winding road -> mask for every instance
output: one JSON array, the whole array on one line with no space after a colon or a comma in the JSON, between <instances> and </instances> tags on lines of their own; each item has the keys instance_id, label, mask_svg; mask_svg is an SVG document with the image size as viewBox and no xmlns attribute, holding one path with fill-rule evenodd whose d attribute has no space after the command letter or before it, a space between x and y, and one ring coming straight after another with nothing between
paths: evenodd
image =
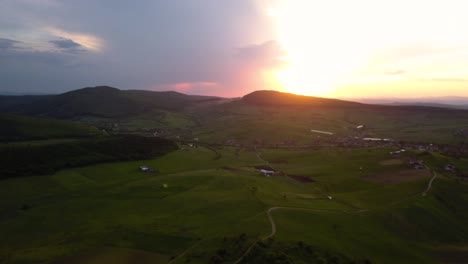
<instances>
[{"instance_id":1,"label":"winding road","mask_svg":"<svg viewBox=\"0 0 468 264\"><path fill-rule=\"evenodd\" d=\"M433 181L437 178L437 174L435 172L434 175L430 180L426 189L422 194L422 196L426 196L428 192L429 192L432 187Z\"/></svg>"},{"instance_id":2,"label":"winding road","mask_svg":"<svg viewBox=\"0 0 468 264\"><path fill-rule=\"evenodd\" d=\"M422 196L426 196L428 192L429 192L432 187L433 182L437 177L438 176L436 172L432 170L426 165L424 165L426 169L430 170L433 175L433 176L430 180L427 187L423 193L422 192Z\"/></svg>"},{"instance_id":3,"label":"winding road","mask_svg":"<svg viewBox=\"0 0 468 264\"><path fill-rule=\"evenodd\" d=\"M239 263L246 257L259 241L261 241L269 239L275 236L277 231L275 222L272 215L272 212L276 210L296 210L307 211L324 212L328 212L351 213L359 213L368 211L368 209L362 209L354 211L338 210L316 209L309 208L293 207L283 207L275 206L277 207L272 207L270 208L266 211L268 219L271 225L271 233L268 235L255 241L244 253L232 264L237 264Z\"/></svg>"}]
</instances>

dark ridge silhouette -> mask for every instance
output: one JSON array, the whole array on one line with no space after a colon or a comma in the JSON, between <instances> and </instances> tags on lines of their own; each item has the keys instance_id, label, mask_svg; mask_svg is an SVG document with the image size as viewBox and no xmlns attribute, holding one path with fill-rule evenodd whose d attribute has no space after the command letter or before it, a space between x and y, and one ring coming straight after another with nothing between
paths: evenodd
<instances>
[{"instance_id":1,"label":"dark ridge silhouette","mask_svg":"<svg viewBox=\"0 0 468 264\"><path fill-rule=\"evenodd\" d=\"M289 93L285 93L276 91L268 90L264 90L260 91L256 91L244 96L242 99L245 102L250 104L272 106L321 106L344 107L358 107L364 104L353 102L340 100L336 99L332 99L317 97L297 95Z\"/></svg>"},{"instance_id":2,"label":"dark ridge silhouette","mask_svg":"<svg viewBox=\"0 0 468 264\"><path fill-rule=\"evenodd\" d=\"M0 100L8 102L8 106L0 106L0 111L20 114L33 115L39 115L65 119L83 116L89 116L113 118L129 117L154 110L162 110L179 111L192 105L210 100L217 100L220 98L205 96L192 96L172 91L160 92L137 90L120 90L116 88L105 86L99 86L97 87L89 87L76 90L57 95L45 96L30 96L26 97L22 96L3 96Z\"/></svg>"},{"instance_id":3,"label":"dark ridge silhouette","mask_svg":"<svg viewBox=\"0 0 468 264\"><path fill-rule=\"evenodd\" d=\"M410 112L441 113L446 113L457 116L461 115L464 116L468 113L466 109L445 108L433 106L419 105L390 105L368 104L342 100L318 97L298 95L270 90L262 90L253 92L244 96L241 101L248 104L260 106L287 107L309 107L332 108L347 108L361 110L370 110L384 114L386 113L403 114Z\"/></svg>"}]
</instances>

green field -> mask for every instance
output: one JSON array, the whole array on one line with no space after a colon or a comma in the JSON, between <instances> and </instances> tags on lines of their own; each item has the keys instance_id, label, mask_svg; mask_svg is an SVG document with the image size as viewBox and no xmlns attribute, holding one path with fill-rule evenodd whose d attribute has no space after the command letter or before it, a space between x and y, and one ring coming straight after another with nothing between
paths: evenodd
<instances>
[{"instance_id":1,"label":"green field","mask_svg":"<svg viewBox=\"0 0 468 264\"><path fill-rule=\"evenodd\" d=\"M24 98L17 98L8 108L12 113L34 114L66 119L62 120L14 115L0 115L0 155L0 263L51 263L55 264L134 263L202 263L221 264L234 263L283 264L322 263L464 263L468 257L468 182L468 161L466 153L418 151L418 142L462 146L467 143L468 111L418 107L371 106L342 101L258 91L239 100L191 96L170 92L121 91L110 87L84 88L60 95L36 98L23 108ZM392 149L384 144L362 144L362 137L392 138ZM401 148L399 141L415 143L397 156L389 153ZM457 169L451 172L446 169L449 163ZM149 167L149 172L140 171L141 166ZM419 170L414 161L425 164ZM350 147L342 142L358 143Z\"/></svg>"},{"instance_id":2,"label":"green field","mask_svg":"<svg viewBox=\"0 0 468 264\"><path fill-rule=\"evenodd\" d=\"M78 122L96 127L109 133L130 133L152 135L156 132L161 136L177 139L190 140L197 138L208 143L216 143L251 144L252 142L274 144L293 142L297 144L305 144L326 138L328 136L311 133L311 129L330 132L335 137L373 137L407 141L431 143L455 144L468 142L468 111L433 107L411 106L389 106L361 104L347 101L314 97L309 97L271 91L256 91L241 98L233 99L204 96L193 96L172 92L156 92L118 89L104 86L104 87L85 88L57 95L24 97L6 96L0 97L0 112L56 118ZM4 134L16 137L21 136L15 140L30 140L56 137L58 133L70 137L84 134L84 127L78 127L76 123L72 123L75 127L61 123L49 121L50 129L36 123L30 118L14 124L0 115L0 139ZM21 124L35 124L36 130ZM87 133L103 133L95 130ZM356 128L363 125L362 129Z\"/></svg>"},{"instance_id":3,"label":"green field","mask_svg":"<svg viewBox=\"0 0 468 264\"><path fill-rule=\"evenodd\" d=\"M456 143L467 142L467 138L456 134L456 132L468 128L468 111L454 111L443 109L406 108L375 106L365 106L352 108L313 106L309 107L297 106L268 106L248 104L242 100L188 113L197 120L199 125L192 128L193 134L203 140L210 142L221 142L232 141L245 144L259 141L264 143L275 144L289 141L299 144L310 143L330 136L311 133L310 129L334 133L332 137L366 137L389 138L397 141L401 140L408 141L440 143ZM356 129L361 125L365 125L365 129Z\"/></svg>"},{"instance_id":4,"label":"green field","mask_svg":"<svg viewBox=\"0 0 468 264\"><path fill-rule=\"evenodd\" d=\"M181 150L150 160L103 164L60 171L52 175L27 177L3 180L0 186L0 263L234 263L252 244L257 243L240 263L290 263L401 263L463 263L468 253L468 228L465 223L468 218L468 185L440 172L426 196L422 195L432 175L429 171L414 178L398 178L392 183L381 181L382 175L390 177L408 169L405 164L389 162L388 150L382 149L287 150L261 149L257 152L233 148L212 149L181 146ZM266 163L284 173L268 177L260 175L254 166ZM421 156L417 153L408 153L426 160L432 170L441 171L436 161L449 158L432 155ZM277 230L272 239L263 241L273 230L266 211L272 207L283 207L270 212ZM137 168L144 165L156 168L159 173L143 173ZM308 178L312 182L303 182L289 176Z\"/></svg>"}]
</instances>

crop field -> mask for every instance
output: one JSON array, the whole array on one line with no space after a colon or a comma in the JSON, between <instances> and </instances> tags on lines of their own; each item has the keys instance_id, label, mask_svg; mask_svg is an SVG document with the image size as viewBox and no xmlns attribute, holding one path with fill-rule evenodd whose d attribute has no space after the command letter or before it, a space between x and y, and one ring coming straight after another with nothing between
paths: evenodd
<instances>
[{"instance_id":1,"label":"crop field","mask_svg":"<svg viewBox=\"0 0 468 264\"><path fill-rule=\"evenodd\" d=\"M225 147L216 149L217 153L210 148L181 146L180 150L149 160L112 163L62 170L52 175L17 178L2 180L0 190L0 262L5 263L233 263L263 263L272 254L283 254L286 260L293 260L297 263L334 263L419 263L462 262L468 246L468 210L466 206L468 185L440 173L426 196L422 195L433 173L439 169L434 161L441 158L433 155L421 156L432 168L420 171L410 168L402 162L387 162L391 158L385 149L284 150L278 149L259 149L255 151ZM279 173L265 177L254 166L267 165ZM141 172L139 166L153 167L156 172ZM383 175L387 178L397 177L393 181L373 179ZM419 156L416 152L407 155Z\"/></svg>"}]
</instances>

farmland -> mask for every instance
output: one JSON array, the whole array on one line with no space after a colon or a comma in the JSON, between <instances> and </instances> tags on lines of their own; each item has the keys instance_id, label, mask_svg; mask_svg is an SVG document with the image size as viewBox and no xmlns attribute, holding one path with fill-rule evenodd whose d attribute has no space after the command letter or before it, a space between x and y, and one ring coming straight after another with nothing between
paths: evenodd
<instances>
[{"instance_id":1,"label":"farmland","mask_svg":"<svg viewBox=\"0 0 468 264\"><path fill-rule=\"evenodd\" d=\"M0 243L0 255L3 263L165 263L173 259L172 263L231 263L238 259L248 247L257 242L250 253L239 263L247 263L249 259L266 260L269 251L279 247L284 251L282 258L299 260L314 251L318 261L325 259L339 259L344 263L369 261L379 263L413 263L418 262L437 263L456 251L462 258L468 239L468 231L463 222L468 213L465 209L467 185L450 176L440 176L426 197L421 195L429 181L429 177L417 177L408 181L393 183L370 180L371 176L410 170L401 164L381 165L380 161L388 159L387 150L378 149L349 151L345 149L311 151L267 149L258 150L266 161L283 161L271 165L284 174L269 177L261 176L254 166L263 164L255 151L231 148L218 148L221 157L215 160L213 151L202 147L196 148L185 147L162 157L149 160L103 164L64 170L51 175L16 178L2 181L0 227L3 239ZM272 230L266 211L272 207L285 207L271 212L277 231L271 239L263 240ZM160 173L145 173L138 170L141 165L157 168ZM295 180L285 174L299 175L315 180L307 183ZM299 242L304 249L296 247Z\"/></svg>"},{"instance_id":2,"label":"farmland","mask_svg":"<svg viewBox=\"0 0 468 264\"><path fill-rule=\"evenodd\" d=\"M5 127L1 144L0 221L0 263L51 263L55 264L122 263L361 263L461 263L468 255L467 201L468 147L465 131L468 113L461 110L414 107L373 106L341 101L262 92L239 99L192 97L175 93L122 92L116 89L98 87L34 100L31 106L15 106L16 98L8 106L14 114L3 115L0 124ZM127 104L128 111L79 103L96 94L108 95L110 101ZM52 100L60 113L53 112L43 100ZM35 110L42 110L40 117L19 115ZM145 97L159 98L154 102ZM171 107L171 101L179 105Z\"/></svg>"}]
</instances>

